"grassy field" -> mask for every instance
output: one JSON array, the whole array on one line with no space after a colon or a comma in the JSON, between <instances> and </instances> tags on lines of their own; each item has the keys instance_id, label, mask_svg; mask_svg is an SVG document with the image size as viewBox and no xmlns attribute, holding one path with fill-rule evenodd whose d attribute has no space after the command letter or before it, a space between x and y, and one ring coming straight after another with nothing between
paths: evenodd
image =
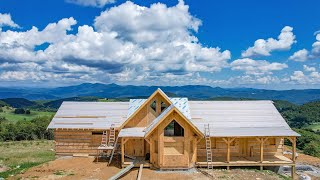
<instances>
[{"instance_id":1,"label":"grassy field","mask_svg":"<svg viewBox=\"0 0 320 180\"><path fill-rule=\"evenodd\" d=\"M316 124L312 124L308 126L307 127L307 128L311 129L316 132L316 131L320 131L320 123L314 123Z\"/></svg>"},{"instance_id":2,"label":"grassy field","mask_svg":"<svg viewBox=\"0 0 320 180\"><path fill-rule=\"evenodd\" d=\"M53 149L54 145L53 141L44 140L40 141L28 141L6 142L0 142L0 178L5 178L11 175L17 174L23 172L27 169L34 166L53 160L55 158Z\"/></svg>"},{"instance_id":3,"label":"grassy field","mask_svg":"<svg viewBox=\"0 0 320 180\"><path fill-rule=\"evenodd\" d=\"M8 120L14 122L16 122L22 120L30 120L36 117L41 116L51 116L55 114L54 112L50 112L38 111L31 110L31 113L29 114L15 114L13 113L14 109L9 107L2 107L3 112L0 112L0 117L4 117Z\"/></svg>"}]
</instances>

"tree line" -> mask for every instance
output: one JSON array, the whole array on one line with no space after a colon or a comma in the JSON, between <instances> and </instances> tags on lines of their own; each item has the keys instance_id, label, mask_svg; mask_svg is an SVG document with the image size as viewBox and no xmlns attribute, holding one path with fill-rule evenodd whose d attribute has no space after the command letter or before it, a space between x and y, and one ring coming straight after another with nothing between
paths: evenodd
<instances>
[{"instance_id":1,"label":"tree line","mask_svg":"<svg viewBox=\"0 0 320 180\"><path fill-rule=\"evenodd\" d=\"M29 121L25 121L11 122L7 120L3 117L0 117L0 141L14 141L29 140L46 139L50 140L54 138L52 130L47 130L47 127L50 122L52 118L53 117L45 116L39 116Z\"/></svg>"},{"instance_id":2,"label":"tree line","mask_svg":"<svg viewBox=\"0 0 320 180\"><path fill-rule=\"evenodd\" d=\"M302 136L297 138L297 148L301 150L306 154L317 157L320 157L320 131L309 128L310 125L315 124L320 124L320 101L311 102L301 105L296 105L286 101L275 101L275 105L281 114L286 120L290 126L292 128Z\"/></svg>"}]
</instances>

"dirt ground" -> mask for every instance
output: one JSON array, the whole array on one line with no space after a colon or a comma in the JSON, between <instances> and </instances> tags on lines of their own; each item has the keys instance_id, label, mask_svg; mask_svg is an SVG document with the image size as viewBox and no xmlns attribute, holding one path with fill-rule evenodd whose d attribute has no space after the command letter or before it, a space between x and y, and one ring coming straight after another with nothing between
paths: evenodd
<instances>
[{"instance_id":1,"label":"dirt ground","mask_svg":"<svg viewBox=\"0 0 320 180\"><path fill-rule=\"evenodd\" d=\"M317 167L320 168L320 158L315 157L303 154L300 153L297 159L297 163L304 164L312 165Z\"/></svg>"},{"instance_id":2,"label":"dirt ground","mask_svg":"<svg viewBox=\"0 0 320 180\"><path fill-rule=\"evenodd\" d=\"M297 156L296 162L300 164L310 165L320 168L320 158L315 157L304 154L303 153L299 151L298 154L298 158ZM285 145L285 150L291 152L291 148L286 146ZM288 155L284 155L288 158L291 159L292 155L286 154Z\"/></svg>"},{"instance_id":3,"label":"dirt ground","mask_svg":"<svg viewBox=\"0 0 320 180\"><path fill-rule=\"evenodd\" d=\"M105 162L95 163L93 158L79 157L73 157L69 158L61 158L44 164L39 166L34 167L21 174L8 178L11 179L41 179L45 180L56 179L72 179L95 180L102 179L104 180L116 174L120 169L116 167L112 166L108 167ZM205 169L198 170L180 171L179 172L173 171L160 171L152 170L148 168L144 168L142 172L142 179L170 179L174 180L181 179L238 179L257 180L261 179L266 180L273 180L282 179L274 173L267 171L261 171L242 169L236 169L228 171L221 169L212 170L211 174L207 174ZM138 168L135 168L121 178L127 180L136 179L138 172Z\"/></svg>"}]
</instances>

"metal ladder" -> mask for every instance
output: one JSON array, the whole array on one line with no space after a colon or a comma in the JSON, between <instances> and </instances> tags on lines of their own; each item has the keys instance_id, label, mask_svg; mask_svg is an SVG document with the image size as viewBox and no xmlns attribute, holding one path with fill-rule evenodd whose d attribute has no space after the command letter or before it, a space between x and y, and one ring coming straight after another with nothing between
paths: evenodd
<instances>
[{"instance_id":1,"label":"metal ladder","mask_svg":"<svg viewBox=\"0 0 320 180\"><path fill-rule=\"evenodd\" d=\"M102 137L101 144L100 146L105 147L107 146L107 137L108 139L107 131L103 131Z\"/></svg>"},{"instance_id":2,"label":"metal ladder","mask_svg":"<svg viewBox=\"0 0 320 180\"><path fill-rule=\"evenodd\" d=\"M115 127L114 126L116 125L112 124L111 123L109 138L108 146L114 146L115 144Z\"/></svg>"},{"instance_id":3,"label":"metal ladder","mask_svg":"<svg viewBox=\"0 0 320 180\"><path fill-rule=\"evenodd\" d=\"M213 169L212 160L212 153L211 146L210 131L209 124L205 124L204 127L206 146L207 163L207 168L209 169Z\"/></svg>"},{"instance_id":4,"label":"metal ladder","mask_svg":"<svg viewBox=\"0 0 320 180\"><path fill-rule=\"evenodd\" d=\"M117 144L118 140L119 137L117 137L113 150L112 150L108 165L108 167L111 163L115 153L115 151L117 151L119 145Z\"/></svg>"},{"instance_id":5,"label":"metal ladder","mask_svg":"<svg viewBox=\"0 0 320 180\"><path fill-rule=\"evenodd\" d=\"M114 154L118 147L117 142L118 144L118 138L120 137L117 137L116 141L115 138L115 125L113 124L111 124L110 129L109 141L108 146L113 146L113 147L110 157L109 161L108 166L111 164Z\"/></svg>"}]
</instances>

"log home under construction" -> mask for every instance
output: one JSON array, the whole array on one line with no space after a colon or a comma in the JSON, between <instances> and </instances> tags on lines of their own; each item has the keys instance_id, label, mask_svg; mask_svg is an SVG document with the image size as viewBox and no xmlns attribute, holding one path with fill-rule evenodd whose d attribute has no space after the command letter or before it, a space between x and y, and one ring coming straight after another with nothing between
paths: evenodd
<instances>
[{"instance_id":1,"label":"log home under construction","mask_svg":"<svg viewBox=\"0 0 320 180\"><path fill-rule=\"evenodd\" d=\"M115 153L121 154L121 166L127 166L133 163L144 163L145 167L150 167L162 169L177 169L199 167L227 166L228 170L230 166L278 166L287 165L292 167L292 174L295 172L296 137L300 136L290 128L271 101L190 101L186 98L170 98L159 88L147 99L132 99L128 102L64 102L47 128L54 129L56 155L68 155L85 154L99 157L104 152L108 152L110 164ZM293 149L292 158L288 158L283 155L285 138L291 141Z\"/></svg>"}]
</instances>

